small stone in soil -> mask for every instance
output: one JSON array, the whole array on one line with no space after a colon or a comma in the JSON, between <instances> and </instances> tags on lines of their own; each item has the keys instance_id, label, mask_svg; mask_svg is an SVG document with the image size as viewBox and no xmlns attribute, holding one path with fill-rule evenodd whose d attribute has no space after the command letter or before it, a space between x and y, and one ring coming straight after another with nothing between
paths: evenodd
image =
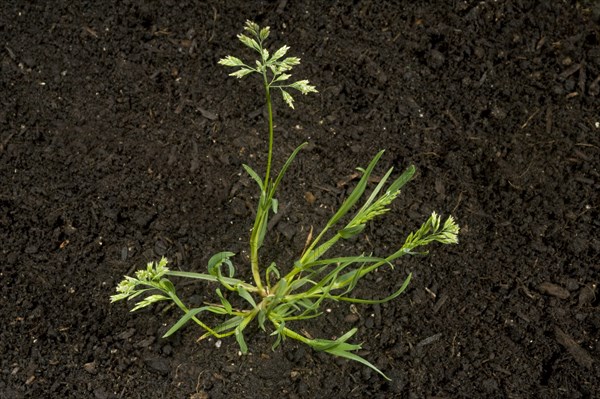
<instances>
[{"instance_id":1,"label":"small stone in soil","mask_svg":"<svg viewBox=\"0 0 600 399\"><path fill-rule=\"evenodd\" d=\"M579 294L578 299L578 304L580 307L583 306L587 306L589 305L595 300L596 296L596 284L588 284L582 288Z\"/></svg>"},{"instance_id":2,"label":"small stone in soil","mask_svg":"<svg viewBox=\"0 0 600 399\"><path fill-rule=\"evenodd\" d=\"M170 366L168 361L166 359L158 357L154 357L156 358L148 358L144 359L144 363L153 371L160 373L158 374L166 375L168 374L170 370Z\"/></svg>"},{"instance_id":3,"label":"small stone in soil","mask_svg":"<svg viewBox=\"0 0 600 399\"><path fill-rule=\"evenodd\" d=\"M84 366L83 367L85 371L91 374L95 374L97 373L96 364L95 362L91 362L84 364Z\"/></svg>"},{"instance_id":4,"label":"small stone in soil","mask_svg":"<svg viewBox=\"0 0 600 399\"><path fill-rule=\"evenodd\" d=\"M569 291L561 286L548 282L544 282L538 286L538 290L540 293L560 298L561 299L568 299L570 295Z\"/></svg>"}]
</instances>

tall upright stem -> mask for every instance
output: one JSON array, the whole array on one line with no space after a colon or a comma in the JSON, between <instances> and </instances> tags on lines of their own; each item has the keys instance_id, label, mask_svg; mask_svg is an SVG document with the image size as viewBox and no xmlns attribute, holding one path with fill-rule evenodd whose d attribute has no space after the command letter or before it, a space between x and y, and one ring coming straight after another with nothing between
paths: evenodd
<instances>
[{"instance_id":1,"label":"tall upright stem","mask_svg":"<svg viewBox=\"0 0 600 399\"><path fill-rule=\"evenodd\" d=\"M255 221L250 238L250 253L251 269L254 281L255 281L259 294L264 297L266 293L263 286L260 274L258 254L259 246L259 236L262 224L264 223L264 216L263 203L267 197L264 191L261 193Z\"/></svg>"},{"instance_id":2,"label":"tall upright stem","mask_svg":"<svg viewBox=\"0 0 600 399\"><path fill-rule=\"evenodd\" d=\"M264 182L264 189L261 196L253 229L251 235L250 240L251 254L250 252L252 275L260 294L263 296L267 295L261 280L258 255L259 247L259 237L261 229L263 229L267 219L270 206L267 202L270 197L270 176L272 160L273 142L274 135L272 106L269 87L268 77L265 70L263 74L265 91L266 102L268 111L269 139L268 150L268 156Z\"/></svg>"},{"instance_id":3,"label":"tall upright stem","mask_svg":"<svg viewBox=\"0 0 600 399\"><path fill-rule=\"evenodd\" d=\"M265 92L268 114L269 136L267 167L264 182L266 190L268 191L270 183L270 176L272 156L273 143L274 139L273 116L269 85L267 76L265 71L263 75L264 79Z\"/></svg>"}]
</instances>

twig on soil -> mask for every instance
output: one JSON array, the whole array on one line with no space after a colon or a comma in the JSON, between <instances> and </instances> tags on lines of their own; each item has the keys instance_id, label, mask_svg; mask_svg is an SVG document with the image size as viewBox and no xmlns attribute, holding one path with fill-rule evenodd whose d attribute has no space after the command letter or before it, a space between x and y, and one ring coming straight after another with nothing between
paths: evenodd
<instances>
[{"instance_id":1,"label":"twig on soil","mask_svg":"<svg viewBox=\"0 0 600 399\"><path fill-rule=\"evenodd\" d=\"M8 135L8 137L1 143L0 144L0 154L3 152L8 143L12 138L15 134L17 132L13 132Z\"/></svg>"},{"instance_id":2,"label":"twig on soil","mask_svg":"<svg viewBox=\"0 0 600 399\"><path fill-rule=\"evenodd\" d=\"M521 127L521 129L523 129L528 126L529 122L539 113L540 109L536 109L529 117L526 121Z\"/></svg>"},{"instance_id":3,"label":"twig on soil","mask_svg":"<svg viewBox=\"0 0 600 399\"><path fill-rule=\"evenodd\" d=\"M462 127L460 123L449 110L445 110L443 113L443 115L444 115L454 124L455 128L460 129L458 130L462 129Z\"/></svg>"},{"instance_id":4,"label":"twig on soil","mask_svg":"<svg viewBox=\"0 0 600 399\"><path fill-rule=\"evenodd\" d=\"M587 369L592 369L593 363L593 358L589 355L587 351L580 346L574 339L559 328L559 327L555 327L555 333L557 342L564 347L579 365Z\"/></svg>"}]
</instances>

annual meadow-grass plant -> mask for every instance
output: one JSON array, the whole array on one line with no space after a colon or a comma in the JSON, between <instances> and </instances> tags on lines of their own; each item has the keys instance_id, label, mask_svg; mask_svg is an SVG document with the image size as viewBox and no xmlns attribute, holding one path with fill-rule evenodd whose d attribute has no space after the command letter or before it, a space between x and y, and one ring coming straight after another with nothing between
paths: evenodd
<instances>
[{"instance_id":1,"label":"annual meadow-grass plant","mask_svg":"<svg viewBox=\"0 0 600 399\"><path fill-rule=\"evenodd\" d=\"M272 93L279 92L287 106L294 108L293 90L305 94L318 92L307 80L292 81L290 72L301 60L295 57L286 57L289 47L284 45L271 54L264 44L270 33L269 27L262 28L248 20L238 39L259 55L254 63L248 63L230 55L220 60L219 64L237 69L230 76L242 78L248 75L258 75L263 85L268 115L268 144L266 170L262 176L248 165L242 165L261 191L249 240L252 281L247 282L237 278L232 252L219 252L209 259L207 273L201 273L169 270L167 258L147 264L147 268L136 272L134 277L127 276L117 287L117 294L111 297L111 301L139 298L131 312L161 301L172 301L184 314L163 336L168 337L192 320L204 330L200 338L235 336L242 353L249 351L243 333L250 323L257 322L260 328L274 336L274 349L286 338L297 340L317 350L359 362L386 376L370 362L355 353L362 346L348 342L358 329L353 328L334 339L313 338L304 334L298 326L303 320L319 317L324 301L341 301L358 304L378 304L390 301L405 291L412 274L407 275L397 291L384 298L358 298L352 295L352 291L366 275L383 267L393 268L401 256L412 254L424 254L417 249L435 241L444 244L456 244L459 227L451 216L444 221L434 212L419 229L409 235L396 251L384 257L361 254L329 257L328 253L338 242L350 239L360 234L371 220L388 212L391 204L398 196L402 187L414 176L415 168L411 165L398 177L391 181L392 167L386 171L372 190L368 191L369 180L384 151L379 152L368 164L366 168L358 168L362 176L352 191L315 236L310 234L303 252L286 265L262 264L260 255L265 239L269 217L278 212L277 189L290 165L298 153L307 143L300 144L292 153L276 175L272 170L272 156L274 143L273 106ZM197 279L216 284L215 302L190 309L178 295L171 278ZM208 312L223 317L223 323L210 327L201 317ZM240 298L234 302L232 295Z\"/></svg>"}]
</instances>

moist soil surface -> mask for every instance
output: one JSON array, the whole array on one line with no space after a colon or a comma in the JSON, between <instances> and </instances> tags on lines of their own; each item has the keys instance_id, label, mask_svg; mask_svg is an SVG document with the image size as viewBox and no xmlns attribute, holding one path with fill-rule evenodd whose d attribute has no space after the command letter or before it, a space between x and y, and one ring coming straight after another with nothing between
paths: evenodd
<instances>
[{"instance_id":1,"label":"moist soil surface","mask_svg":"<svg viewBox=\"0 0 600 399\"><path fill-rule=\"evenodd\" d=\"M600 393L600 240L599 236L600 142L600 6L594 1L462 1L417 5L413 2L228 1L194 2L165 0L160 2L2 2L0 18L0 102L0 291L0 398L480 398L592 398ZM233 251L238 275L249 279L247 243L259 189L241 167L244 162L261 171L266 165L267 121L259 79L231 79L217 61L227 55L252 56L235 38L247 18L272 27L272 47L288 44L302 62L292 73L316 85L320 93L297 97L295 111L275 97L275 169L303 141L309 142L288 172L279 192L280 212L272 222L261 256L265 265L273 261L286 270L302 251L310 228L320 229L356 184L356 166L364 167L381 148L386 150L375 175L392 166L399 172L413 163L418 171L386 217L375 220L359 238L345 242L339 254L390 254L434 211L454 215L461 226L459 246L432 245L428 256L406 257L362 280L354 295L379 299L397 290L410 272L413 279L404 294L388 304L352 306L344 302L325 302L322 317L293 327L307 335L332 339L356 326L354 341L364 345L359 353L386 373L392 382L360 364L318 353L290 339L272 352L273 338L253 325L245 331L250 353L241 356L235 338L197 340L202 331L191 324L169 339L160 338L182 314L161 303L133 314L126 302L108 303L119 280L165 255L173 269L205 272L208 259L218 251ZM176 280L179 295L192 306L218 300L210 284Z\"/></svg>"}]
</instances>

